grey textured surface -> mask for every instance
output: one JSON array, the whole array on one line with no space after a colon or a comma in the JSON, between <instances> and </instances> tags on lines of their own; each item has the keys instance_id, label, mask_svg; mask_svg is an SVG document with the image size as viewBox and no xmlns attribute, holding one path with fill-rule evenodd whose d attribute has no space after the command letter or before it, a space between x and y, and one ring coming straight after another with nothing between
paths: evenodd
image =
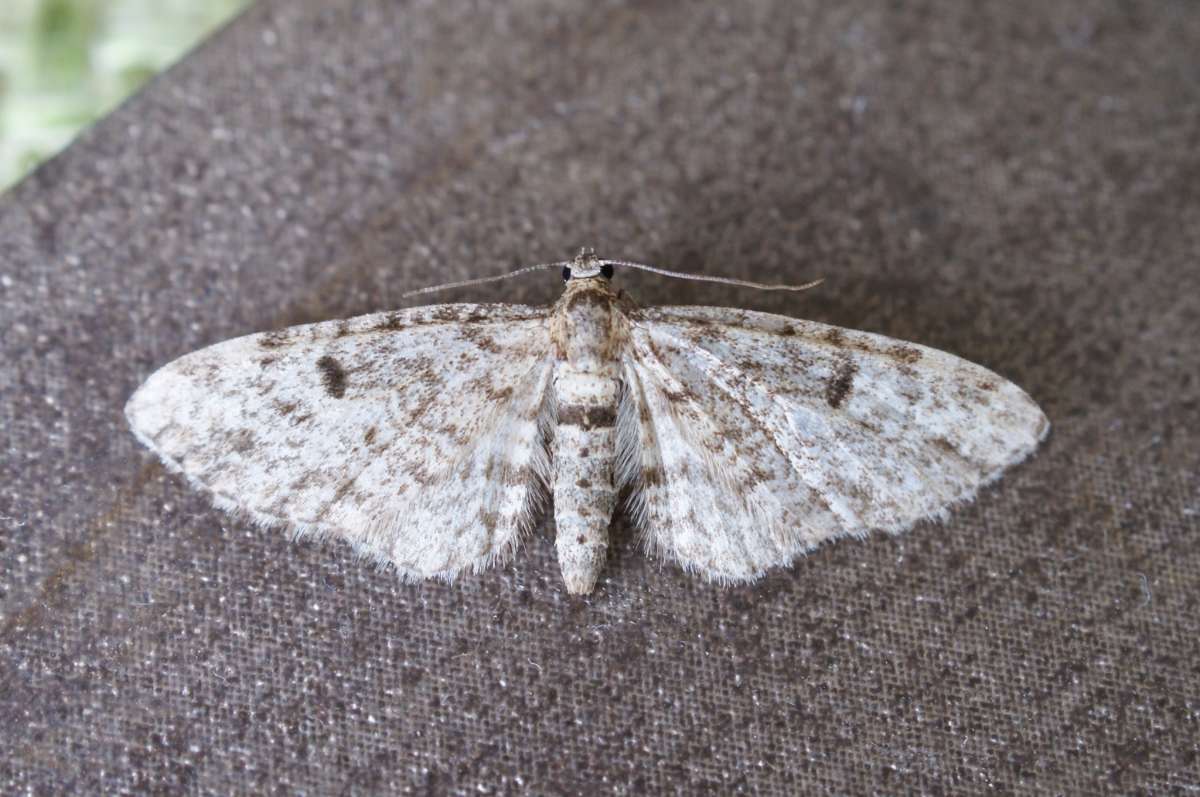
<instances>
[{"instance_id":1,"label":"grey textured surface","mask_svg":"<svg viewBox=\"0 0 1200 797\"><path fill-rule=\"evenodd\" d=\"M1200 11L1186 2L828 3L483 3L263 2L0 201L0 788L5 792L694 792L707 784L726 792L1194 792L1200 788L1200 440ZM1031 392L1056 424L1042 452L939 527L830 546L751 587L723 590L642 558L623 526L599 592L585 601L565 596L544 527L511 567L449 585L406 586L353 560L344 546L300 544L230 521L154 463L125 429L120 407L148 372L179 354L241 333L395 306L404 289L568 255L581 245L663 266L768 279L829 278L822 289L792 298L625 275L639 301L719 303L783 312L938 346L995 369ZM559 286L537 277L446 295L445 300L549 301Z\"/></svg>"}]
</instances>

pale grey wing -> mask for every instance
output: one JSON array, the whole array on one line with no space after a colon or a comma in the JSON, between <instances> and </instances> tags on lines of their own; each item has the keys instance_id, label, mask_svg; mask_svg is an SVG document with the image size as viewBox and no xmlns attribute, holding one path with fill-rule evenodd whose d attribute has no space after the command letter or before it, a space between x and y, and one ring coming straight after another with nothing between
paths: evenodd
<instances>
[{"instance_id":1,"label":"pale grey wing","mask_svg":"<svg viewBox=\"0 0 1200 797\"><path fill-rule=\"evenodd\" d=\"M621 439L628 442L622 475L650 542L686 564L732 580L751 578L830 538L876 530L900 532L922 518L941 517L952 504L967 500L1009 466L1028 456L1049 430L1045 415L1021 389L986 369L940 351L875 335L756 312L704 307L643 309L634 320L626 364L632 404L620 417L631 420ZM704 507L686 493L701 485Z\"/></svg>"},{"instance_id":2,"label":"pale grey wing","mask_svg":"<svg viewBox=\"0 0 1200 797\"><path fill-rule=\"evenodd\" d=\"M506 305L441 305L302 326L230 340L181 357L154 373L129 401L125 412L136 435L171 467L212 493L217 504L262 524L345 539L360 552L411 577L448 577L468 568L479 569L510 554L541 501L549 468L544 410L552 364L545 309Z\"/></svg>"}]
</instances>

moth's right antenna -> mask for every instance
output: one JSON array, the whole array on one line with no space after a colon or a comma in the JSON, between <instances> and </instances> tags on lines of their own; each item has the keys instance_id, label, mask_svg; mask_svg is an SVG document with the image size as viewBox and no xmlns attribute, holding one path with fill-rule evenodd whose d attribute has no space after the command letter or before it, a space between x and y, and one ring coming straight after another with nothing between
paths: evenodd
<instances>
[{"instance_id":1,"label":"moth's right antenna","mask_svg":"<svg viewBox=\"0 0 1200 797\"><path fill-rule=\"evenodd\" d=\"M603 260L602 263L614 266L638 269L670 277L696 281L705 281L772 291L776 290L801 291L809 289L821 284L825 278L821 278L799 285L775 284L765 284L719 276L676 272L643 264L625 261Z\"/></svg>"},{"instance_id":2,"label":"moth's right antenna","mask_svg":"<svg viewBox=\"0 0 1200 797\"><path fill-rule=\"evenodd\" d=\"M401 294L400 299L454 288L465 287L508 279L531 271L551 269L559 269L571 265L571 261L555 262L523 267L504 274L488 277L478 278L426 287L414 290Z\"/></svg>"}]
</instances>

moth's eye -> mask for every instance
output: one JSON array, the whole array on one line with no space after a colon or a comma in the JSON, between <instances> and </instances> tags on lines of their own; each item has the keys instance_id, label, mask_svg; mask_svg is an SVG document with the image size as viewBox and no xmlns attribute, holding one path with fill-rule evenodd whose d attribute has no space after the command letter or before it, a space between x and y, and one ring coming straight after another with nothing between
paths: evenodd
<instances>
[{"instance_id":1,"label":"moth's eye","mask_svg":"<svg viewBox=\"0 0 1200 797\"><path fill-rule=\"evenodd\" d=\"M570 267L564 267L562 271L562 278L564 282L569 281L571 277L571 271Z\"/></svg>"},{"instance_id":2,"label":"moth's eye","mask_svg":"<svg viewBox=\"0 0 1200 797\"><path fill-rule=\"evenodd\" d=\"M608 263L604 263L601 268L601 275L606 279L611 280L614 274L614 267Z\"/></svg>"}]
</instances>

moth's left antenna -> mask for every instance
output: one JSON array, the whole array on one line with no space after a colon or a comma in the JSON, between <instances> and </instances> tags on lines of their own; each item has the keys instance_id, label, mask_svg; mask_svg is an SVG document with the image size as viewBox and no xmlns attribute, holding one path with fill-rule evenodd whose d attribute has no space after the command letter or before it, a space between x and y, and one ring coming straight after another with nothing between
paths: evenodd
<instances>
[{"instance_id":1,"label":"moth's left antenna","mask_svg":"<svg viewBox=\"0 0 1200 797\"><path fill-rule=\"evenodd\" d=\"M568 261L540 264L520 268L504 274L435 285L410 291L402 294L400 298L405 298L455 288L464 287L504 280L526 273L539 270L559 269L572 264Z\"/></svg>"}]
</instances>

